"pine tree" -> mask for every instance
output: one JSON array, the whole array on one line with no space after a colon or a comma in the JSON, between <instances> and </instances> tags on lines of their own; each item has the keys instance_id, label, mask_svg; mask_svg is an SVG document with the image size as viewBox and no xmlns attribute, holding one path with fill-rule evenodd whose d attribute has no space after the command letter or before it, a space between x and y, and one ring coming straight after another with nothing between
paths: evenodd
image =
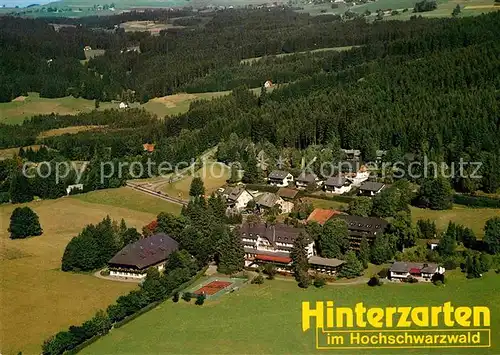
<instances>
[{"instance_id":1,"label":"pine tree","mask_svg":"<svg viewBox=\"0 0 500 355\"><path fill-rule=\"evenodd\" d=\"M381 235L377 236L372 246L370 254L370 259L373 264L379 265L384 263L389 260L392 256L391 249L389 244L387 235Z\"/></svg>"},{"instance_id":2,"label":"pine tree","mask_svg":"<svg viewBox=\"0 0 500 355\"><path fill-rule=\"evenodd\" d=\"M242 181L245 183L250 183L250 184L259 182L260 178L259 169L257 165L257 160L254 154L250 153L249 156L243 176Z\"/></svg>"},{"instance_id":3,"label":"pine tree","mask_svg":"<svg viewBox=\"0 0 500 355\"><path fill-rule=\"evenodd\" d=\"M496 217L487 221L484 228L485 234L483 241L486 245L488 252L492 254L500 254L500 217Z\"/></svg>"},{"instance_id":4,"label":"pine tree","mask_svg":"<svg viewBox=\"0 0 500 355\"><path fill-rule=\"evenodd\" d=\"M298 282L300 282L300 278L302 273L307 273L309 269L309 266L306 249L308 245L308 237L304 233L300 233L300 235L295 239L292 251L290 253L292 261L292 268L295 277Z\"/></svg>"},{"instance_id":5,"label":"pine tree","mask_svg":"<svg viewBox=\"0 0 500 355\"><path fill-rule=\"evenodd\" d=\"M205 192L205 189L203 181L200 177L194 177L191 183L189 194L192 197L197 197L204 196Z\"/></svg>"},{"instance_id":6,"label":"pine tree","mask_svg":"<svg viewBox=\"0 0 500 355\"><path fill-rule=\"evenodd\" d=\"M364 269L367 269L370 258L370 247L368 241L365 236L363 237L360 244L359 254L359 258L362 263Z\"/></svg>"},{"instance_id":7,"label":"pine tree","mask_svg":"<svg viewBox=\"0 0 500 355\"><path fill-rule=\"evenodd\" d=\"M244 266L244 258L245 254L244 250L243 245L240 238L234 233L226 229L220 239L218 250L219 260L218 267L218 271L225 274L231 275L243 270Z\"/></svg>"},{"instance_id":8,"label":"pine tree","mask_svg":"<svg viewBox=\"0 0 500 355\"><path fill-rule=\"evenodd\" d=\"M443 234L443 235L439 243L437 250L441 256L450 256L454 254L457 246L456 236L454 232L451 230Z\"/></svg>"},{"instance_id":9,"label":"pine tree","mask_svg":"<svg viewBox=\"0 0 500 355\"><path fill-rule=\"evenodd\" d=\"M339 272L339 277L353 278L359 276L361 276L363 271L363 266L359 260L358 260L354 251L350 251L346 254L345 263Z\"/></svg>"},{"instance_id":10,"label":"pine tree","mask_svg":"<svg viewBox=\"0 0 500 355\"><path fill-rule=\"evenodd\" d=\"M8 230L10 234L11 239L25 238L31 236L37 236L42 235L43 231L40 225L38 216L33 210L28 207L17 207L13 212L10 219L10 225Z\"/></svg>"},{"instance_id":11,"label":"pine tree","mask_svg":"<svg viewBox=\"0 0 500 355\"><path fill-rule=\"evenodd\" d=\"M226 204L222 198L221 196L217 196L213 193L209 198L207 202L208 210L208 212L212 214L212 215L218 222L222 223L225 221L226 217Z\"/></svg>"},{"instance_id":12,"label":"pine tree","mask_svg":"<svg viewBox=\"0 0 500 355\"><path fill-rule=\"evenodd\" d=\"M27 178L22 172L16 172L12 174L10 189L9 191L12 203L22 203L29 202L33 200L33 195L31 187L29 182Z\"/></svg>"},{"instance_id":13,"label":"pine tree","mask_svg":"<svg viewBox=\"0 0 500 355\"><path fill-rule=\"evenodd\" d=\"M356 216L366 217L370 216L372 211L373 205L373 201L370 197L360 196L359 197L355 197L349 204L349 214Z\"/></svg>"},{"instance_id":14,"label":"pine tree","mask_svg":"<svg viewBox=\"0 0 500 355\"><path fill-rule=\"evenodd\" d=\"M238 164L234 163L230 165L231 166L229 182L233 184L239 181L240 180L239 173Z\"/></svg>"}]
</instances>

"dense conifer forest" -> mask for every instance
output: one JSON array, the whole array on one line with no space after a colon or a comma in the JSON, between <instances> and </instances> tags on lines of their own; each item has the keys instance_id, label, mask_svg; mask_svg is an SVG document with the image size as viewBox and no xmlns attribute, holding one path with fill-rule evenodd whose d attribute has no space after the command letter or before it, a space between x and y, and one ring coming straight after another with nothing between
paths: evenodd
<instances>
[{"instance_id":1,"label":"dense conifer forest","mask_svg":"<svg viewBox=\"0 0 500 355\"><path fill-rule=\"evenodd\" d=\"M63 160L93 160L98 150L108 147L106 155L113 159L169 161L174 164L194 158L207 149L219 144L239 154L219 157L226 162L238 160L245 166L262 147L273 156L281 154L287 157L291 168L298 163L294 152L316 151L323 161L340 160L338 148L361 149L364 160L372 160L377 149L388 150L387 161L399 161L407 152L439 162L478 161L483 163L481 180L473 184L457 181L456 188L467 192L476 189L494 193L500 186L499 166L500 160L499 78L500 66L500 13L457 19L415 19L405 22L391 21L368 24L361 20L321 22L309 16L281 9L275 11L245 10L217 12L205 26L165 32L155 37L143 33L103 32L76 27L55 33L41 20L6 19L2 22L0 36L10 47L1 46L2 78L4 98L9 99L22 92L46 87L52 81L57 82L57 90L76 90L86 97L108 99L131 88L141 100L182 90L192 91L233 90L231 95L208 101L193 102L188 112L160 120L141 110L92 112L75 116L50 115L34 117L20 126L0 126L0 148L43 143ZM75 125L107 125L103 130L37 139L37 135L44 130ZM358 45L351 50L296 54L283 57L268 57L248 64L240 64L241 59L324 47ZM107 49L106 54L83 65L79 63L84 42ZM269 93L264 87L257 96L247 88L262 85L266 79L285 84ZM69 65L43 69L33 58L46 60L49 54ZM119 48L140 43L141 53L120 53ZM155 153L143 153L142 143L156 143ZM258 149L246 149L256 143ZM93 94L82 92L93 88Z\"/></svg>"}]
</instances>

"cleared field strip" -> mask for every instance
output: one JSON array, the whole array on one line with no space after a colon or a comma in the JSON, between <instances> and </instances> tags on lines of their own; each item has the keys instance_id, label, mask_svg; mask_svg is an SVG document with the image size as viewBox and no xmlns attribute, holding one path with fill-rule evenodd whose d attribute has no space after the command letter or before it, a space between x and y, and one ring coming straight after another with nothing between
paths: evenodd
<instances>
[{"instance_id":1,"label":"cleared field strip","mask_svg":"<svg viewBox=\"0 0 500 355\"><path fill-rule=\"evenodd\" d=\"M251 64L258 61L263 58L268 57L278 57L278 58L292 55L297 54L313 53L329 51L335 51L339 52L343 51L347 51L351 49L360 46L345 46L343 47L333 47L321 48L313 50L296 52L290 53L285 53L274 55L270 55L258 57L243 59L240 62L240 64Z\"/></svg>"}]
</instances>

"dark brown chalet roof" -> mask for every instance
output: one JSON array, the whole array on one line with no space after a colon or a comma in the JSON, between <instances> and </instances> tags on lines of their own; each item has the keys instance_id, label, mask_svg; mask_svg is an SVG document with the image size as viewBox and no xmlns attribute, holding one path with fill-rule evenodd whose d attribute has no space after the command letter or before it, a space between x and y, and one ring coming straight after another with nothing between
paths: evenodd
<instances>
[{"instance_id":1,"label":"dark brown chalet roof","mask_svg":"<svg viewBox=\"0 0 500 355\"><path fill-rule=\"evenodd\" d=\"M299 228L285 224L267 225L263 223L253 225L245 224L240 226L237 230L238 234L243 238L252 239L256 239L260 236L262 238L266 238L275 248L277 242L293 244L296 238L302 233L307 234L304 228Z\"/></svg>"},{"instance_id":2,"label":"dark brown chalet roof","mask_svg":"<svg viewBox=\"0 0 500 355\"><path fill-rule=\"evenodd\" d=\"M162 233L146 238L140 239L139 241L127 245L114 256L108 263L110 267L127 267L140 269L144 269L166 260L169 255L178 249L178 243L172 238Z\"/></svg>"},{"instance_id":3,"label":"dark brown chalet roof","mask_svg":"<svg viewBox=\"0 0 500 355\"><path fill-rule=\"evenodd\" d=\"M281 188L277 191L277 195L283 198L291 199L295 198L298 193L298 191L294 189L286 188Z\"/></svg>"},{"instance_id":4,"label":"dark brown chalet roof","mask_svg":"<svg viewBox=\"0 0 500 355\"><path fill-rule=\"evenodd\" d=\"M382 189L385 185L385 184L378 182L368 181L366 181L361 184L360 189L362 191L370 191L377 192Z\"/></svg>"},{"instance_id":5,"label":"dark brown chalet roof","mask_svg":"<svg viewBox=\"0 0 500 355\"><path fill-rule=\"evenodd\" d=\"M271 172L268 177L269 179L273 179L282 180L286 178L290 173L287 171L277 170L275 170Z\"/></svg>"},{"instance_id":6,"label":"dark brown chalet roof","mask_svg":"<svg viewBox=\"0 0 500 355\"><path fill-rule=\"evenodd\" d=\"M336 187L340 188L341 187L348 185L350 185L351 181L349 179L339 176L334 176L329 178L324 182L325 186Z\"/></svg>"},{"instance_id":7,"label":"dark brown chalet roof","mask_svg":"<svg viewBox=\"0 0 500 355\"><path fill-rule=\"evenodd\" d=\"M316 181L317 179L317 175L313 173L309 173L303 172L297 177L296 181L303 183L312 183Z\"/></svg>"},{"instance_id":8,"label":"dark brown chalet roof","mask_svg":"<svg viewBox=\"0 0 500 355\"><path fill-rule=\"evenodd\" d=\"M363 217L347 215L343 215L339 214L332 217L335 218L339 218L345 220L351 235L356 235L356 233L361 233L361 232L373 234L378 233L383 233L388 226L388 222L382 219L373 217Z\"/></svg>"}]
</instances>

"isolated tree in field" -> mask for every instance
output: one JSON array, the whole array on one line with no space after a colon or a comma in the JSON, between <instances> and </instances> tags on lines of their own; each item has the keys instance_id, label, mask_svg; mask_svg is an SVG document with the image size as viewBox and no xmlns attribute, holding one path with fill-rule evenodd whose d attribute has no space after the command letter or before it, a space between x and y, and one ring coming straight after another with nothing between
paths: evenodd
<instances>
[{"instance_id":1,"label":"isolated tree in field","mask_svg":"<svg viewBox=\"0 0 500 355\"><path fill-rule=\"evenodd\" d=\"M371 198L364 196L358 196L360 197L355 197L349 204L349 214L356 216L367 217L371 215L372 210L373 206L373 202Z\"/></svg>"},{"instance_id":2,"label":"isolated tree in field","mask_svg":"<svg viewBox=\"0 0 500 355\"><path fill-rule=\"evenodd\" d=\"M244 258L245 252L240 238L233 232L226 229L220 237L218 250L217 252L219 256L218 271L225 274L231 275L243 270L244 266Z\"/></svg>"},{"instance_id":3,"label":"isolated tree in field","mask_svg":"<svg viewBox=\"0 0 500 355\"><path fill-rule=\"evenodd\" d=\"M308 238L304 233L300 233L300 235L295 239L293 247L291 253L292 263L292 267L296 280L300 283L301 274L308 272L309 266L306 249L308 245Z\"/></svg>"},{"instance_id":4,"label":"isolated tree in field","mask_svg":"<svg viewBox=\"0 0 500 355\"><path fill-rule=\"evenodd\" d=\"M319 243L321 254L321 256L328 258L338 258L348 250L349 246L349 232L347 227L347 223L341 219L334 219L326 222L322 230Z\"/></svg>"},{"instance_id":5,"label":"isolated tree in field","mask_svg":"<svg viewBox=\"0 0 500 355\"><path fill-rule=\"evenodd\" d=\"M434 238L437 234L437 230L435 222L428 219L429 220L418 220L416 224L417 230L417 234L418 238L425 239L430 239Z\"/></svg>"},{"instance_id":6,"label":"isolated tree in field","mask_svg":"<svg viewBox=\"0 0 500 355\"><path fill-rule=\"evenodd\" d=\"M205 193L205 189L203 181L200 177L194 177L192 181L190 186L189 195L192 197L196 197L203 196Z\"/></svg>"},{"instance_id":7,"label":"isolated tree in field","mask_svg":"<svg viewBox=\"0 0 500 355\"><path fill-rule=\"evenodd\" d=\"M458 16L461 12L461 9L459 4L457 4L452 13L453 18L454 17Z\"/></svg>"},{"instance_id":8,"label":"isolated tree in field","mask_svg":"<svg viewBox=\"0 0 500 355\"><path fill-rule=\"evenodd\" d=\"M22 203L29 202L33 200L33 195L31 187L29 182L26 176L20 172L16 172L12 174L10 188L9 193L10 191L10 196L12 203Z\"/></svg>"},{"instance_id":9,"label":"isolated tree in field","mask_svg":"<svg viewBox=\"0 0 500 355\"><path fill-rule=\"evenodd\" d=\"M487 221L484 228L485 234L483 241L486 245L488 252L492 254L500 254L500 217L496 217Z\"/></svg>"},{"instance_id":10,"label":"isolated tree in field","mask_svg":"<svg viewBox=\"0 0 500 355\"><path fill-rule=\"evenodd\" d=\"M368 268L368 264L370 259L370 247L368 241L366 237L363 237L360 244L360 247L358 255L364 269Z\"/></svg>"},{"instance_id":11,"label":"isolated tree in field","mask_svg":"<svg viewBox=\"0 0 500 355\"><path fill-rule=\"evenodd\" d=\"M11 239L15 239L24 238L31 236L37 236L42 235L43 231L40 225L38 216L33 210L28 207L17 207L13 212L10 219L10 225L8 230L10 234Z\"/></svg>"},{"instance_id":12,"label":"isolated tree in field","mask_svg":"<svg viewBox=\"0 0 500 355\"><path fill-rule=\"evenodd\" d=\"M359 260L358 259L354 251L349 251L346 255L345 260L345 264L344 264L339 272L339 276L341 277L352 278L359 276L361 276L363 271L363 266Z\"/></svg>"}]
</instances>

